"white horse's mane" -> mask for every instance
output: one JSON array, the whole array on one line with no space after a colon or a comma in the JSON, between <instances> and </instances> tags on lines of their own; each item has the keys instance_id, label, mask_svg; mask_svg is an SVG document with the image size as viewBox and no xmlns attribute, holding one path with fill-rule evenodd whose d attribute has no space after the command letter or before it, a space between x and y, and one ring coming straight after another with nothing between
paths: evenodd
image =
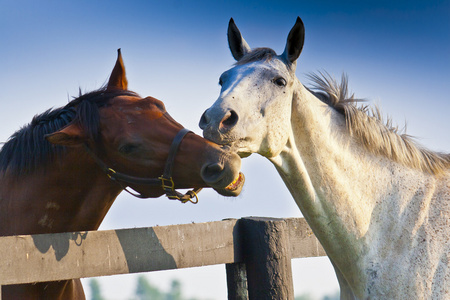
<instances>
[{"instance_id":1,"label":"white horse's mane","mask_svg":"<svg viewBox=\"0 0 450 300\"><path fill-rule=\"evenodd\" d=\"M351 135L357 137L363 146L369 151L377 155L383 155L392 160L412 168L436 175L442 174L450 169L450 154L440 153L429 150L423 147L416 142L412 136L408 135L393 124L391 119L384 120L381 111L377 106L371 107L367 105L358 106L357 104L366 100L355 98L353 94L349 96L348 87L348 77L343 73L340 84L326 72L318 72L318 74L314 73L307 75L312 82L312 88L306 88L322 101L328 104L342 114L346 120L347 127ZM255 61L269 61L276 56L275 51L269 48L256 48L244 55L235 65L241 65Z\"/></svg>"},{"instance_id":2,"label":"white horse's mane","mask_svg":"<svg viewBox=\"0 0 450 300\"><path fill-rule=\"evenodd\" d=\"M322 101L328 104L344 115L348 129L351 135L357 137L363 146L369 151L378 155L383 155L390 159L409 167L424 171L425 172L436 175L442 174L450 168L450 154L439 153L431 151L417 144L412 137L403 132L399 131L398 127L394 126L390 118L384 121L381 111L377 106L373 107L366 105L359 106L356 104L365 100L355 98L353 94L349 96L348 87L348 81L347 76L343 74L340 84L327 73L318 72L320 73L307 75L312 82L312 89L309 89L314 95Z\"/></svg>"}]
</instances>

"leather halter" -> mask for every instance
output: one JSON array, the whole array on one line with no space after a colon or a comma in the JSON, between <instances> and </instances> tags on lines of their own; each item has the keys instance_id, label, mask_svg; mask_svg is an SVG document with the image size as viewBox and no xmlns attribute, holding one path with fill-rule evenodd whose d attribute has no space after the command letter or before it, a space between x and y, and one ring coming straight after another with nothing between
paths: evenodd
<instances>
[{"instance_id":1,"label":"leather halter","mask_svg":"<svg viewBox=\"0 0 450 300\"><path fill-rule=\"evenodd\" d=\"M201 191L202 188L193 189L184 194L181 193L175 190L175 184L172 178L172 173L176 154L181 142L187 133L192 132L184 127L177 134L173 140L169 150L168 158L166 162L163 174L157 178L149 178L137 177L118 172L108 166L94 154L92 150L85 144L85 147L88 153L93 157L96 162L109 178L121 185L124 190L130 194L138 198L148 198L135 191L133 192L129 190L129 184L133 184L153 186L161 186L168 198L172 200L180 200L182 203L191 202L195 204L198 202L198 198L197 194Z\"/></svg>"}]
</instances>

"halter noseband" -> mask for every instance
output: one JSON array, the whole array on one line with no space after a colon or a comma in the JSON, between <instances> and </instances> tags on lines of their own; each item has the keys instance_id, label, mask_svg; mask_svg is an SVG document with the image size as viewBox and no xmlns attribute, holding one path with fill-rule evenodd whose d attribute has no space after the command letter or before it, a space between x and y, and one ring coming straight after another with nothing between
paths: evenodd
<instances>
[{"instance_id":1,"label":"halter noseband","mask_svg":"<svg viewBox=\"0 0 450 300\"><path fill-rule=\"evenodd\" d=\"M149 178L137 177L118 172L108 166L96 156L90 148L85 143L85 147L88 153L93 157L96 162L107 175L112 180L118 183L126 192L138 198L148 198L135 191L133 192L129 190L129 184L133 184L155 186L161 186L163 189L167 197L172 200L180 200L182 203L191 202L195 204L198 202L198 198L197 194L201 191L202 188L193 189L184 194L181 193L175 190L175 184L172 178L172 173L176 154L181 142L187 133L192 132L184 127L177 134L173 140L171 145L169 151L163 174L157 178Z\"/></svg>"}]
</instances>

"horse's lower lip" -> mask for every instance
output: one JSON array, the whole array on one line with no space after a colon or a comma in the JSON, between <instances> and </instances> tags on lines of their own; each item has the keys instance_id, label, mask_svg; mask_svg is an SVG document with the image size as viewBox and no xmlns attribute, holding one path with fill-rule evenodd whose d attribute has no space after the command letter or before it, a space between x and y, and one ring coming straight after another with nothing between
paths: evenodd
<instances>
[{"instance_id":1,"label":"horse's lower lip","mask_svg":"<svg viewBox=\"0 0 450 300\"><path fill-rule=\"evenodd\" d=\"M238 188L242 186L245 180L245 178L242 172L239 172L238 176L235 179L235 180L226 187L224 188L229 191L234 191L238 189Z\"/></svg>"},{"instance_id":2,"label":"horse's lower lip","mask_svg":"<svg viewBox=\"0 0 450 300\"><path fill-rule=\"evenodd\" d=\"M244 158L248 157L253 153L249 152L237 152L237 154L241 157L239 158Z\"/></svg>"},{"instance_id":3,"label":"horse's lower lip","mask_svg":"<svg viewBox=\"0 0 450 300\"><path fill-rule=\"evenodd\" d=\"M227 187L223 188L214 188L214 190L223 196L230 197L235 197L239 195L242 189L245 182L245 178L244 174L240 172L236 179L230 184Z\"/></svg>"}]
</instances>

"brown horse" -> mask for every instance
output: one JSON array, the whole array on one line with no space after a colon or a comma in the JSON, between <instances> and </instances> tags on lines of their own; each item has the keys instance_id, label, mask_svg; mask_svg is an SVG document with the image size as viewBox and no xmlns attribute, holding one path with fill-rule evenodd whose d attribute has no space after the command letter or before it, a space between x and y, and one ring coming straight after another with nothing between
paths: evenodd
<instances>
[{"instance_id":1,"label":"brown horse","mask_svg":"<svg viewBox=\"0 0 450 300\"><path fill-rule=\"evenodd\" d=\"M0 236L96 230L119 193L128 186L138 192L140 197L158 197L167 192L171 198L177 198L172 186L176 188L199 188L209 186L225 196L235 196L239 194L243 184L243 177L240 171L240 159L238 155L227 152L215 144L187 131L169 116L162 102L152 97L141 98L135 93L127 90L127 81L120 50L117 61L106 87L79 97L61 108L47 111L35 117L30 124L16 132L2 148L0 154ZM85 299L80 279L56 282L2 286L3 299ZM162 174L166 174L167 168L171 170L168 179L158 179Z\"/></svg>"}]
</instances>

